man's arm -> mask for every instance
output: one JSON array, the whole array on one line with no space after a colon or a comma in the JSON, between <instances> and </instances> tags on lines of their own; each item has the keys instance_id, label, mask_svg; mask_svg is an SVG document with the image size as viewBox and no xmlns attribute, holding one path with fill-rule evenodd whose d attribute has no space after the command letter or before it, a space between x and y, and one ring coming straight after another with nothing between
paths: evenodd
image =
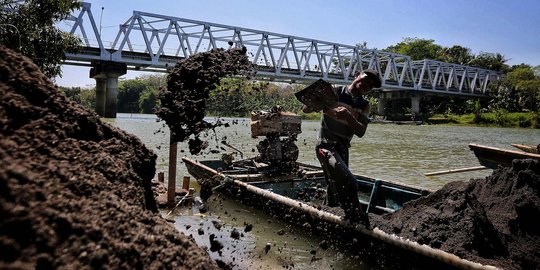
<instances>
[{"instance_id":1,"label":"man's arm","mask_svg":"<svg viewBox=\"0 0 540 270\"><path fill-rule=\"evenodd\" d=\"M353 133L359 137L363 137L366 131L369 120L365 114L364 113L360 113L358 117L359 118L355 118L353 114L347 108L343 107L338 107L333 110L335 110L335 114L338 119L345 120L353 132ZM369 107L370 106L366 107L367 111L369 111Z\"/></svg>"}]
</instances>

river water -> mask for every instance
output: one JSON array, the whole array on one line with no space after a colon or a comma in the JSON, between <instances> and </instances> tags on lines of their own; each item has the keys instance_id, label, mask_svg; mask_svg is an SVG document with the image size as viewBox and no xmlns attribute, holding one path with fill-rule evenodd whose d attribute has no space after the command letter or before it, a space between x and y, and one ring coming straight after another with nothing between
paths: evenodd
<instances>
[{"instance_id":1,"label":"river water","mask_svg":"<svg viewBox=\"0 0 540 270\"><path fill-rule=\"evenodd\" d=\"M512 149L511 143L534 145L540 143L540 130L497 128L421 125L370 124L364 138L354 138L350 152L350 167L352 172L376 178L401 182L435 190L452 181L464 181L472 178L485 177L491 174L491 170L484 170L427 177L423 174L430 172L476 166L480 165L467 144L472 143ZM175 219L176 228L188 235L192 235L198 244L209 247L209 234L215 234L218 240L225 245L221 255L216 252L209 252L212 257L228 263L232 262L239 269L281 269L294 266L294 269L311 269L315 267L322 269L368 269L373 268L356 255L339 247L332 247L326 250L318 249L318 244L322 239L318 236L309 234L296 227L291 227L256 210L229 199L214 195L208 203L209 211L203 215L199 213L198 206L177 208L170 216ZM208 152L198 156L190 156L186 143L179 143L178 150L177 180L189 174L179 158L185 156L196 160L219 159L223 152L231 153L235 151L219 143L223 139L242 152L244 157L256 156L256 145L260 139L251 139L249 124L250 120L246 118L221 118L230 124L229 128L221 127L204 135L209 142ZM158 155L157 172L163 171L167 175L168 164L169 136L168 128L153 115L129 114L118 114L116 119L103 119L107 122L139 137L144 144ZM303 121L302 132L298 137L297 144L300 150L299 161L319 166L313 149L316 142L319 125L319 121ZM245 223L253 223L253 230L237 240L230 237L230 233L234 228L243 233ZM216 221L223 225L219 230L213 225ZM221 150L221 153L211 154L209 150ZM192 179L191 186L198 188L196 181ZM263 251L267 244L272 248L267 252ZM216 121L212 117L206 121ZM169 210L164 210L164 216Z\"/></svg>"}]
</instances>

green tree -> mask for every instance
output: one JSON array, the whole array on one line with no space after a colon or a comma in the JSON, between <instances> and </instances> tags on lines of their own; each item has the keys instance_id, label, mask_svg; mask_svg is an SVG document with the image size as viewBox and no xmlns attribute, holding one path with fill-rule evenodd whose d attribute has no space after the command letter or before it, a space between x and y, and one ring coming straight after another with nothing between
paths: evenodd
<instances>
[{"instance_id":1,"label":"green tree","mask_svg":"<svg viewBox=\"0 0 540 270\"><path fill-rule=\"evenodd\" d=\"M79 39L71 35L56 28L54 24L65 18L75 9L80 7L80 2L75 0L28 0L24 1L4 0L0 0L0 44L4 45L30 58L41 70L45 75L51 78L61 74L60 64L65 58L64 52L69 51L74 51L80 43Z\"/></svg>"},{"instance_id":2,"label":"green tree","mask_svg":"<svg viewBox=\"0 0 540 270\"><path fill-rule=\"evenodd\" d=\"M93 110L96 106L96 90L95 88L91 89L86 89L79 87L67 87L59 86L58 89L64 93L68 98L89 109Z\"/></svg>"},{"instance_id":3,"label":"green tree","mask_svg":"<svg viewBox=\"0 0 540 270\"><path fill-rule=\"evenodd\" d=\"M489 89L488 93L491 99L489 102L490 105L489 108L500 108L510 112L519 111L518 98L516 94L515 88L512 84L507 78L503 78L498 82Z\"/></svg>"},{"instance_id":4,"label":"green tree","mask_svg":"<svg viewBox=\"0 0 540 270\"><path fill-rule=\"evenodd\" d=\"M469 48L463 47L459 45L455 45L449 48L445 48L442 52L443 56L442 54L443 61L462 65L468 65L473 58L474 60L474 56Z\"/></svg>"},{"instance_id":5,"label":"green tree","mask_svg":"<svg viewBox=\"0 0 540 270\"><path fill-rule=\"evenodd\" d=\"M96 98L95 93L95 88L91 89L86 89L79 87L65 87L59 86L59 88L68 98L85 107L92 110L95 108L95 102Z\"/></svg>"},{"instance_id":6,"label":"green tree","mask_svg":"<svg viewBox=\"0 0 540 270\"><path fill-rule=\"evenodd\" d=\"M151 87L159 89L162 87L166 87L166 83L167 77L166 75L156 74L146 74L141 76L137 77L137 79L142 80L147 87Z\"/></svg>"},{"instance_id":7,"label":"green tree","mask_svg":"<svg viewBox=\"0 0 540 270\"><path fill-rule=\"evenodd\" d=\"M249 102L247 106L249 109L249 111L265 109L269 109L275 106L279 106L285 111L295 112L299 112L302 108L302 104L298 101L294 95L294 93L298 91L305 86L301 85L285 84L270 84L266 83L261 90L257 91L253 91L252 98ZM259 101L258 102L250 101L253 100Z\"/></svg>"},{"instance_id":8,"label":"green tree","mask_svg":"<svg viewBox=\"0 0 540 270\"><path fill-rule=\"evenodd\" d=\"M499 53L492 53L482 52L475 57L475 58L470 61L470 65L476 67L492 70L505 72L509 70L509 66L506 63L507 59L503 58L505 57Z\"/></svg>"},{"instance_id":9,"label":"green tree","mask_svg":"<svg viewBox=\"0 0 540 270\"><path fill-rule=\"evenodd\" d=\"M540 78L536 77L533 70L531 66L525 65L521 65L517 67L513 67L514 70L507 74L507 78L516 91L518 96L519 104L522 108L532 111L537 111L540 100Z\"/></svg>"},{"instance_id":10,"label":"green tree","mask_svg":"<svg viewBox=\"0 0 540 270\"><path fill-rule=\"evenodd\" d=\"M407 37L402 41L395 45L390 46L383 50L388 52L392 52L405 55L410 56L412 60L419 60L428 59L439 60L444 61L443 52L446 50L441 46L434 43L434 40L430 39L424 39Z\"/></svg>"},{"instance_id":11,"label":"green tree","mask_svg":"<svg viewBox=\"0 0 540 270\"><path fill-rule=\"evenodd\" d=\"M95 109L96 101L96 89L94 88L90 89L82 89L80 93L80 100L82 105L87 108L93 110Z\"/></svg>"},{"instance_id":12,"label":"green tree","mask_svg":"<svg viewBox=\"0 0 540 270\"><path fill-rule=\"evenodd\" d=\"M533 69L533 73L534 71L535 76L540 78L540 65L537 66L536 65Z\"/></svg>"},{"instance_id":13,"label":"green tree","mask_svg":"<svg viewBox=\"0 0 540 270\"><path fill-rule=\"evenodd\" d=\"M81 99L81 88L79 87L64 87L60 86L59 89L70 99L74 101L79 104L82 104Z\"/></svg>"},{"instance_id":14,"label":"green tree","mask_svg":"<svg viewBox=\"0 0 540 270\"><path fill-rule=\"evenodd\" d=\"M137 79L121 80L119 83L119 87L117 106L118 112L129 113L137 113L140 111L139 106L139 98L142 93L147 87L145 81L140 78L135 78Z\"/></svg>"},{"instance_id":15,"label":"green tree","mask_svg":"<svg viewBox=\"0 0 540 270\"><path fill-rule=\"evenodd\" d=\"M154 113L154 108L158 105L159 101L157 97L159 92L158 88L154 86L147 86L143 91L139 97L138 103L139 107L141 113L148 114Z\"/></svg>"},{"instance_id":16,"label":"green tree","mask_svg":"<svg viewBox=\"0 0 540 270\"><path fill-rule=\"evenodd\" d=\"M252 82L237 78L225 78L217 88L210 93L210 97L207 103L207 112L212 115L223 116L245 116L249 115L251 111L258 110L268 110L275 106L280 106L283 110L297 113L301 111L302 105L295 97L294 94L305 86L292 84L277 84L265 82Z\"/></svg>"},{"instance_id":17,"label":"green tree","mask_svg":"<svg viewBox=\"0 0 540 270\"><path fill-rule=\"evenodd\" d=\"M251 94L249 91L247 80L240 78L223 78L220 85L213 91L210 94L209 100L207 102L207 111L211 114L219 116L247 116L248 110L245 106L246 103L244 99Z\"/></svg>"}]
</instances>

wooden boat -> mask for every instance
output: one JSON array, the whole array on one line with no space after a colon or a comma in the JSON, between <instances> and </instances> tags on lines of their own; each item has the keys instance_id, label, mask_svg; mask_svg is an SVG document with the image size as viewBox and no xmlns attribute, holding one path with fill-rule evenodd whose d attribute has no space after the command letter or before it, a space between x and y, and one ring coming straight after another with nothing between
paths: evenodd
<instances>
[{"instance_id":1,"label":"wooden boat","mask_svg":"<svg viewBox=\"0 0 540 270\"><path fill-rule=\"evenodd\" d=\"M512 161L515 159L535 159L540 161L540 154L536 154L513 150L499 148L495 147L485 146L477 144L469 144L469 148L472 150L479 161L482 165L492 169L496 169L500 165L506 167L512 166Z\"/></svg>"},{"instance_id":2,"label":"wooden boat","mask_svg":"<svg viewBox=\"0 0 540 270\"><path fill-rule=\"evenodd\" d=\"M536 146L525 145L519 144L510 144L513 146L521 150L529 153L538 154L540 153L540 144Z\"/></svg>"},{"instance_id":3,"label":"wooden boat","mask_svg":"<svg viewBox=\"0 0 540 270\"><path fill-rule=\"evenodd\" d=\"M326 181L322 171L319 167L298 163L297 173L281 174L250 159L237 161L228 166L221 160L196 161L186 158L182 158L190 174L199 181L210 178L218 178L221 182L215 190L260 209L267 214L281 218L289 222L301 224L307 219L319 226L323 223L340 231L351 230L375 241L380 241L393 247L397 247L445 265L465 269L497 269L494 267L488 266L462 259L455 255L444 251L387 233L377 228L370 229L360 224L354 224L317 204L321 194L326 191ZM355 174L359 189L359 200L370 214L375 215L394 212L402 207L404 203L431 193L432 191L392 181L385 181Z\"/></svg>"},{"instance_id":4,"label":"wooden boat","mask_svg":"<svg viewBox=\"0 0 540 270\"><path fill-rule=\"evenodd\" d=\"M325 192L326 188L326 180L320 167L298 163L297 173L291 174L280 174L267 167L262 167L253 160L249 159L236 162L232 165L228 167L222 160L209 160L196 162L187 158L182 158L187 168L189 173L197 179L203 179L215 176L220 176L235 179L264 190L271 190L276 194L286 196L293 199L297 199L298 193L302 194L318 192ZM405 202L430 194L432 191L430 190L390 181L377 180L366 176L356 175L359 191L359 198L365 209L369 209L372 212L380 214L393 212L401 208Z\"/></svg>"}]
</instances>

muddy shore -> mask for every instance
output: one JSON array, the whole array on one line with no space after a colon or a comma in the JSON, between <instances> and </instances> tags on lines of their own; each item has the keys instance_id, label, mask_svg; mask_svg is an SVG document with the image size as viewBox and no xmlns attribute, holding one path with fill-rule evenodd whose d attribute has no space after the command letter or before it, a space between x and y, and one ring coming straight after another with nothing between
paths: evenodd
<instances>
[{"instance_id":1,"label":"muddy shore","mask_svg":"<svg viewBox=\"0 0 540 270\"><path fill-rule=\"evenodd\" d=\"M215 269L218 265L208 257L207 252L199 247L188 237L180 233L159 215L150 182L155 172L155 155L142 144L139 139L100 121L98 116L69 100L38 69L30 60L0 46L0 217L0 269L44 269L59 268L82 269L149 269L164 268L187 269Z\"/></svg>"}]
</instances>

